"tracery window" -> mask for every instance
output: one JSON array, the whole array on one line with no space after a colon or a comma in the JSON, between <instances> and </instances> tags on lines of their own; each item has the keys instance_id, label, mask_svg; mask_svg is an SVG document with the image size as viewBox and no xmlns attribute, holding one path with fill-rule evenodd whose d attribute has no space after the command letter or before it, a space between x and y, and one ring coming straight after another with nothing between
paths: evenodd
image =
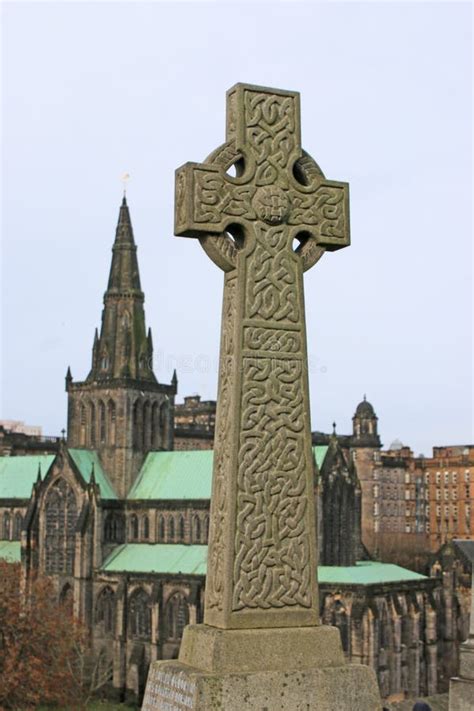
<instances>
[{"instance_id":1,"label":"tracery window","mask_svg":"<svg viewBox=\"0 0 474 711\"><path fill-rule=\"evenodd\" d=\"M139 588L130 596L129 611L129 629L132 637L145 638L150 638L151 634L151 617L150 600L148 595L143 589Z\"/></svg>"},{"instance_id":2,"label":"tracery window","mask_svg":"<svg viewBox=\"0 0 474 711\"><path fill-rule=\"evenodd\" d=\"M125 539L125 524L124 515L118 512L111 512L107 514L104 526L104 542L109 543L124 543Z\"/></svg>"},{"instance_id":3,"label":"tracery window","mask_svg":"<svg viewBox=\"0 0 474 711\"><path fill-rule=\"evenodd\" d=\"M22 522L23 521L21 513L17 512L15 515L14 524L13 535L13 539L16 540L20 540L21 536Z\"/></svg>"},{"instance_id":4,"label":"tracery window","mask_svg":"<svg viewBox=\"0 0 474 711\"><path fill-rule=\"evenodd\" d=\"M103 625L103 633L107 635L111 635L114 633L115 601L115 596L113 590L108 586L102 589L97 599L96 610L96 622Z\"/></svg>"},{"instance_id":5,"label":"tracery window","mask_svg":"<svg viewBox=\"0 0 474 711\"><path fill-rule=\"evenodd\" d=\"M46 573L50 574L54 573L73 574L75 554L75 527L77 519L77 507L74 492L64 479L60 479L50 488L45 501L45 563Z\"/></svg>"},{"instance_id":6,"label":"tracery window","mask_svg":"<svg viewBox=\"0 0 474 711\"><path fill-rule=\"evenodd\" d=\"M5 541L10 539L11 527L11 518L9 512L5 512L4 514L3 521L3 533L2 537Z\"/></svg>"},{"instance_id":7,"label":"tracery window","mask_svg":"<svg viewBox=\"0 0 474 711\"><path fill-rule=\"evenodd\" d=\"M165 618L165 623L166 627L165 632L165 638L168 640L181 640L184 628L189 622L189 606L185 598L182 593L176 592L171 596L166 605Z\"/></svg>"}]
</instances>

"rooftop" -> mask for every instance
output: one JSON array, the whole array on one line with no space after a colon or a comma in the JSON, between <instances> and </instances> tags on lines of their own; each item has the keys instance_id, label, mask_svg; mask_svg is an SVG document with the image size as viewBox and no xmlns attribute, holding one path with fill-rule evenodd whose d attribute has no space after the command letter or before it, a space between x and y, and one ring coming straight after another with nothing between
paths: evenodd
<instances>
[{"instance_id":1,"label":"rooftop","mask_svg":"<svg viewBox=\"0 0 474 711\"><path fill-rule=\"evenodd\" d=\"M32 488L37 479L39 470L41 470L41 475L43 479L48 471L54 459L54 455L26 455L24 456L10 456L0 457L0 499L10 498L23 499L30 499L32 492Z\"/></svg>"},{"instance_id":2,"label":"rooftop","mask_svg":"<svg viewBox=\"0 0 474 711\"><path fill-rule=\"evenodd\" d=\"M18 541L12 541L0 540L0 559L4 559L10 562L20 562L21 558L21 543Z\"/></svg>"}]
</instances>

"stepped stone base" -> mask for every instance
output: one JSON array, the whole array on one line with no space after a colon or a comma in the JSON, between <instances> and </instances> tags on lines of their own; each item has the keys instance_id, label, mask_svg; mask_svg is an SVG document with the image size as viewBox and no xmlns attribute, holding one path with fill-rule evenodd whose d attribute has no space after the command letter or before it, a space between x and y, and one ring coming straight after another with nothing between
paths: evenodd
<instances>
[{"instance_id":1,"label":"stepped stone base","mask_svg":"<svg viewBox=\"0 0 474 711\"><path fill-rule=\"evenodd\" d=\"M304 628L235 630L221 630L203 625L186 627L178 661L153 662L150 669L142 711L336 711L380 711L381 703L374 672L366 666L345 664L337 629L325 626Z\"/></svg>"}]
</instances>

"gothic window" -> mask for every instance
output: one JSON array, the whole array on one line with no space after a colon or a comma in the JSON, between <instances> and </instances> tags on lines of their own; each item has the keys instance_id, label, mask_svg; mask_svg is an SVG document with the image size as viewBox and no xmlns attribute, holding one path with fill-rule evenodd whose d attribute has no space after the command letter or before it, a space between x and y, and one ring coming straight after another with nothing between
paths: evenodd
<instances>
[{"instance_id":1,"label":"gothic window","mask_svg":"<svg viewBox=\"0 0 474 711\"><path fill-rule=\"evenodd\" d=\"M108 440L110 445L115 445L116 441L116 408L115 403L111 400L109 400L108 405L108 425L109 429L108 436Z\"/></svg>"},{"instance_id":2,"label":"gothic window","mask_svg":"<svg viewBox=\"0 0 474 711\"><path fill-rule=\"evenodd\" d=\"M73 616L73 590L70 584L66 584L63 588L60 594L59 599L60 604L62 608L62 612L64 612L69 616Z\"/></svg>"},{"instance_id":3,"label":"gothic window","mask_svg":"<svg viewBox=\"0 0 474 711\"><path fill-rule=\"evenodd\" d=\"M48 574L57 573L73 575L75 552L75 527L77 519L77 506L73 490L64 479L60 479L50 488L45 501L45 526L46 530L45 541L45 567Z\"/></svg>"},{"instance_id":4,"label":"gothic window","mask_svg":"<svg viewBox=\"0 0 474 711\"><path fill-rule=\"evenodd\" d=\"M141 436L142 417L141 416L142 412L141 408L141 404L138 399L133 406L132 420L133 432L133 445L136 450L140 448L141 439L140 434Z\"/></svg>"},{"instance_id":5,"label":"gothic window","mask_svg":"<svg viewBox=\"0 0 474 711\"><path fill-rule=\"evenodd\" d=\"M166 605L165 616L165 638L169 641L176 641L181 640L184 628L189 622L189 606L184 596L179 591L171 596Z\"/></svg>"},{"instance_id":6,"label":"gothic window","mask_svg":"<svg viewBox=\"0 0 474 711\"><path fill-rule=\"evenodd\" d=\"M96 411L94 403L90 403L90 445L95 447L96 441Z\"/></svg>"},{"instance_id":7,"label":"gothic window","mask_svg":"<svg viewBox=\"0 0 474 711\"><path fill-rule=\"evenodd\" d=\"M137 638L150 638L151 634L151 613L149 596L143 589L139 588L130 596L129 611L129 628L131 636Z\"/></svg>"},{"instance_id":8,"label":"gothic window","mask_svg":"<svg viewBox=\"0 0 474 711\"><path fill-rule=\"evenodd\" d=\"M209 534L209 523L210 523L209 519L209 515L206 515L204 524L205 534L205 542L208 542Z\"/></svg>"},{"instance_id":9,"label":"gothic window","mask_svg":"<svg viewBox=\"0 0 474 711\"><path fill-rule=\"evenodd\" d=\"M80 441L81 445L86 445L86 435L87 415L86 408L84 404L82 404L80 410Z\"/></svg>"},{"instance_id":10,"label":"gothic window","mask_svg":"<svg viewBox=\"0 0 474 711\"><path fill-rule=\"evenodd\" d=\"M101 369L106 371L109 365L109 361L107 353L103 353L101 359Z\"/></svg>"},{"instance_id":11,"label":"gothic window","mask_svg":"<svg viewBox=\"0 0 474 711\"><path fill-rule=\"evenodd\" d=\"M151 414L151 446L154 450L160 446L160 433L159 410L159 403L155 401L153 404Z\"/></svg>"},{"instance_id":12,"label":"gothic window","mask_svg":"<svg viewBox=\"0 0 474 711\"><path fill-rule=\"evenodd\" d=\"M185 520L183 516L181 514L179 521L179 538L181 542L184 542L185 536Z\"/></svg>"},{"instance_id":13,"label":"gothic window","mask_svg":"<svg viewBox=\"0 0 474 711\"><path fill-rule=\"evenodd\" d=\"M99 411L100 433L100 442L103 443L106 441L106 411L104 403L101 401L99 404Z\"/></svg>"},{"instance_id":14,"label":"gothic window","mask_svg":"<svg viewBox=\"0 0 474 711\"><path fill-rule=\"evenodd\" d=\"M150 410L150 404L148 400L144 403L143 410L142 435L142 446L144 450L148 449L150 446L150 435L151 431Z\"/></svg>"},{"instance_id":15,"label":"gothic window","mask_svg":"<svg viewBox=\"0 0 474 711\"><path fill-rule=\"evenodd\" d=\"M198 515L197 514L194 518L193 524L194 532L194 542L197 543L201 543L201 521Z\"/></svg>"},{"instance_id":16,"label":"gothic window","mask_svg":"<svg viewBox=\"0 0 474 711\"><path fill-rule=\"evenodd\" d=\"M157 527L157 537L159 542L164 542L165 538L165 520L163 515L158 516Z\"/></svg>"},{"instance_id":17,"label":"gothic window","mask_svg":"<svg viewBox=\"0 0 474 711\"><path fill-rule=\"evenodd\" d=\"M169 518L168 525L168 541L173 542L175 537L175 522L173 517L172 516Z\"/></svg>"},{"instance_id":18,"label":"gothic window","mask_svg":"<svg viewBox=\"0 0 474 711\"><path fill-rule=\"evenodd\" d=\"M10 539L11 527L11 521L10 514L7 512L4 513L3 522L3 533L2 537L5 541Z\"/></svg>"},{"instance_id":19,"label":"gothic window","mask_svg":"<svg viewBox=\"0 0 474 711\"><path fill-rule=\"evenodd\" d=\"M160 421L161 441L166 445L168 434L168 410L167 406L164 402L160 409Z\"/></svg>"},{"instance_id":20,"label":"gothic window","mask_svg":"<svg viewBox=\"0 0 474 711\"><path fill-rule=\"evenodd\" d=\"M143 538L145 539L149 539L150 531L149 523L149 519L148 516L144 516L142 524L143 524Z\"/></svg>"},{"instance_id":21,"label":"gothic window","mask_svg":"<svg viewBox=\"0 0 474 711\"><path fill-rule=\"evenodd\" d=\"M138 518L134 513L130 518L130 536L131 540L137 540L139 536L139 525Z\"/></svg>"},{"instance_id":22,"label":"gothic window","mask_svg":"<svg viewBox=\"0 0 474 711\"><path fill-rule=\"evenodd\" d=\"M112 635L114 631L115 603L115 596L113 590L108 586L102 589L97 599L96 610L96 622L102 625L102 630L105 635Z\"/></svg>"},{"instance_id":23,"label":"gothic window","mask_svg":"<svg viewBox=\"0 0 474 711\"><path fill-rule=\"evenodd\" d=\"M123 514L116 512L109 512L106 517L104 527L104 541L107 543L124 543L125 539L125 523Z\"/></svg>"},{"instance_id":24,"label":"gothic window","mask_svg":"<svg viewBox=\"0 0 474 711\"><path fill-rule=\"evenodd\" d=\"M22 517L20 513L18 511L15 515L14 524L13 535L13 539L16 540L20 540L21 538L22 521Z\"/></svg>"}]
</instances>

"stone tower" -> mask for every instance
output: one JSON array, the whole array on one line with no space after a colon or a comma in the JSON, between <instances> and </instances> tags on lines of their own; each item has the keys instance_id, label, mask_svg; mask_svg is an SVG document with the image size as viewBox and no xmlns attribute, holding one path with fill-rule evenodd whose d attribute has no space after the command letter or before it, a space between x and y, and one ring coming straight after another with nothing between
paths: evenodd
<instances>
[{"instance_id":1,"label":"stone tower","mask_svg":"<svg viewBox=\"0 0 474 711\"><path fill-rule=\"evenodd\" d=\"M362 489L362 540L372 553L374 546L374 478L373 474L376 463L377 454L381 447L380 438L377 431L377 424L378 420L373 407L364 395L363 401L358 404L353 419L353 433L351 439L351 447Z\"/></svg>"},{"instance_id":2,"label":"stone tower","mask_svg":"<svg viewBox=\"0 0 474 711\"><path fill-rule=\"evenodd\" d=\"M84 382L74 382L69 368L66 377L66 390L68 394L68 446L96 450L120 498L125 497L137 475L147 451L173 448L173 425L174 399L177 389L176 373L169 385L159 384L153 372L153 347L151 330L146 330L144 306L144 294L141 288L135 243L128 205L124 196L120 210L107 289L105 293L100 335L96 329L93 346L91 370Z\"/></svg>"}]
</instances>

